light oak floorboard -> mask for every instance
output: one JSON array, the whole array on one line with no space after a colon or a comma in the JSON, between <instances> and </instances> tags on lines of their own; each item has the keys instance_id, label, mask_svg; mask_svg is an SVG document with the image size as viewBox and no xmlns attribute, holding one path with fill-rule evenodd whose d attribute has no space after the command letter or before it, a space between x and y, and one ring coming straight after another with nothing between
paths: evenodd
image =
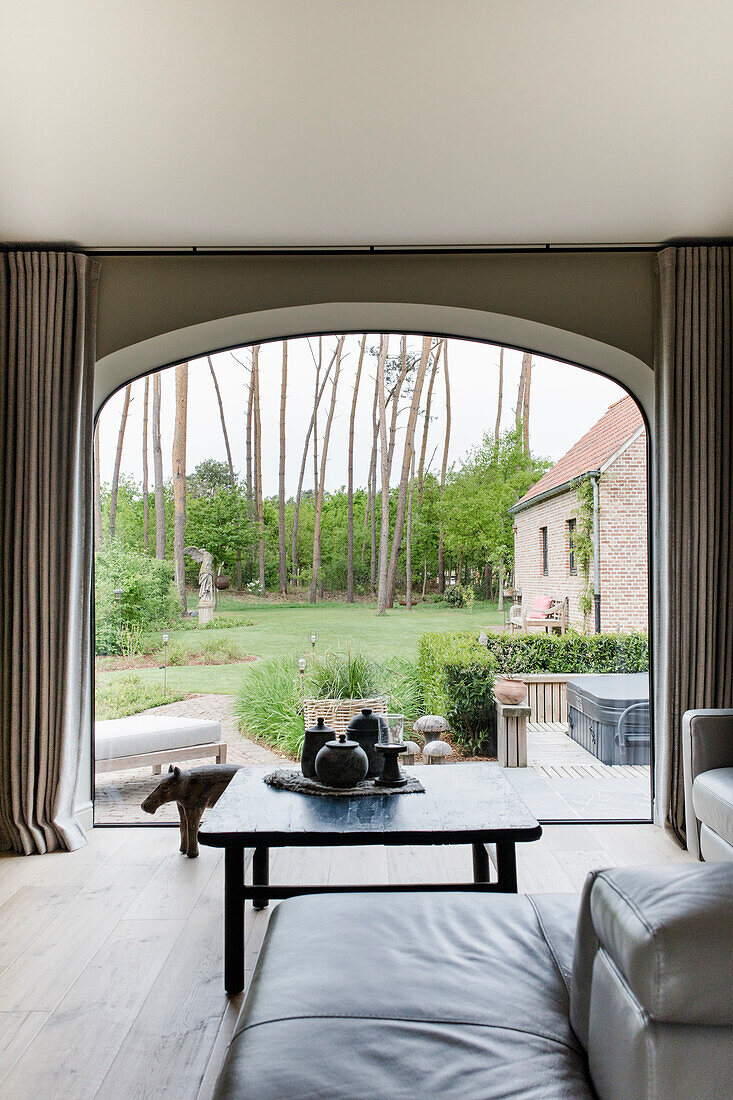
<instances>
[{"instance_id":1,"label":"light oak floorboard","mask_svg":"<svg viewBox=\"0 0 733 1100\"><path fill-rule=\"evenodd\" d=\"M242 997L228 998L223 989L223 862L220 852L205 848L197 861L179 855L177 829L95 829L89 845L77 853L26 858L0 857L0 919L5 915L0 959L10 959L0 977L0 1083L0 1096L15 1100L39 1096L103 1100L212 1100L215 1084L235 1023ZM541 841L517 846L519 887L524 892L577 892L589 869L631 863L665 864L692 860L665 831L652 826L546 826ZM272 849L271 880L279 884L442 881L471 882L471 849L467 846L404 848L365 846L357 848ZM245 917L245 981L250 980L275 903L256 913L248 902ZM44 914L33 916L34 898Z\"/></svg>"},{"instance_id":2,"label":"light oak floorboard","mask_svg":"<svg viewBox=\"0 0 733 1100\"><path fill-rule=\"evenodd\" d=\"M23 1054L50 1014L43 1012L8 1012L0 1011L0 1096L10 1097L10 1093L4 1085L5 1079L13 1066Z\"/></svg>"},{"instance_id":3,"label":"light oak floorboard","mask_svg":"<svg viewBox=\"0 0 733 1100\"><path fill-rule=\"evenodd\" d=\"M183 926L183 921L122 921L117 925L28 1047L23 1060L7 1078L5 1090L17 1100L35 1100L39 1097L52 1097L56 1100L92 1100L120 1046L120 1036L126 1033L136 1018L148 992L156 981Z\"/></svg>"}]
</instances>

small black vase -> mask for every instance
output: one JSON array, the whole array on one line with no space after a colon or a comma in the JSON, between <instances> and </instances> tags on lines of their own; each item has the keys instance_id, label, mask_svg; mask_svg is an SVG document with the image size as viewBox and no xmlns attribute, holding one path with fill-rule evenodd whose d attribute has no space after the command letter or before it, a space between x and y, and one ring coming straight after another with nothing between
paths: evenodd
<instances>
[{"instance_id":1,"label":"small black vase","mask_svg":"<svg viewBox=\"0 0 733 1100\"><path fill-rule=\"evenodd\" d=\"M326 786L345 789L353 787L366 778L368 770L368 756L357 742L347 740L346 734L340 734L338 740L329 741L317 754L315 764L317 779Z\"/></svg>"},{"instance_id":2,"label":"small black vase","mask_svg":"<svg viewBox=\"0 0 733 1100\"><path fill-rule=\"evenodd\" d=\"M323 717L318 717L315 726L306 729L301 757L301 771L306 778L317 779L315 765L316 757L321 748L335 737L335 730L327 725Z\"/></svg>"}]
</instances>

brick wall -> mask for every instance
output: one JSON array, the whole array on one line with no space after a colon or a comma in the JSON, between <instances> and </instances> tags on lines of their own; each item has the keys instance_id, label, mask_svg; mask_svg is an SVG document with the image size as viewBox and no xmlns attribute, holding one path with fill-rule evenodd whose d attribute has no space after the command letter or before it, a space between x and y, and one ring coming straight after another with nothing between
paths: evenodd
<instances>
[{"instance_id":1,"label":"brick wall","mask_svg":"<svg viewBox=\"0 0 733 1100\"><path fill-rule=\"evenodd\" d=\"M648 629L648 603L646 442L644 432L600 475L600 533L601 623L603 631ZM525 509L514 516L515 544L515 583L521 589L523 607L531 606L536 596L569 597L569 621L580 630L585 624L579 602L583 587L582 576L570 572L569 521L577 516L577 489L572 489ZM542 527L547 527L548 563L547 575L542 574ZM593 628L592 613L588 627Z\"/></svg>"}]
</instances>

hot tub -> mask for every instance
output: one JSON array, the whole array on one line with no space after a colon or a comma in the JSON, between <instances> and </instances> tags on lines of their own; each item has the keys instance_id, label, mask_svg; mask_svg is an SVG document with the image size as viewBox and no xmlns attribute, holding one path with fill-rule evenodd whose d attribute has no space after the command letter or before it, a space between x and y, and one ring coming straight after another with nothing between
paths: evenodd
<instances>
[{"instance_id":1,"label":"hot tub","mask_svg":"<svg viewBox=\"0 0 733 1100\"><path fill-rule=\"evenodd\" d=\"M583 675L568 679L567 690L569 733L572 738L605 764L650 764L650 750L649 678L647 673L631 674Z\"/></svg>"}]
</instances>

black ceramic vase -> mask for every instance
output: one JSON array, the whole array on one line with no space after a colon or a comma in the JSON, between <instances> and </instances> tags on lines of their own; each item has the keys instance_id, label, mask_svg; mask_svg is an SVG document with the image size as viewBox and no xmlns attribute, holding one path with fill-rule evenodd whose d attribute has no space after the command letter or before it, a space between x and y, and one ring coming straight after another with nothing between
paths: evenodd
<instances>
[{"instance_id":1,"label":"black ceramic vase","mask_svg":"<svg viewBox=\"0 0 733 1100\"><path fill-rule=\"evenodd\" d=\"M316 757L321 748L335 737L335 730L327 725L323 717L318 717L315 726L306 729L301 757L301 771L306 778L317 779L315 764Z\"/></svg>"},{"instance_id":2,"label":"black ceramic vase","mask_svg":"<svg viewBox=\"0 0 733 1100\"><path fill-rule=\"evenodd\" d=\"M352 718L347 728L347 734L349 738L357 742L366 753L368 761L368 769L367 778L373 778L379 775L382 769L383 759L377 751L376 747L379 737L380 719L369 708L365 708Z\"/></svg>"},{"instance_id":3,"label":"black ceramic vase","mask_svg":"<svg viewBox=\"0 0 733 1100\"><path fill-rule=\"evenodd\" d=\"M366 778L368 770L368 761L366 753L356 741L347 740L346 734L340 734L337 740L329 741L317 754L315 764L317 778L324 785L337 788L350 788Z\"/></svg>"}]
</instances>

